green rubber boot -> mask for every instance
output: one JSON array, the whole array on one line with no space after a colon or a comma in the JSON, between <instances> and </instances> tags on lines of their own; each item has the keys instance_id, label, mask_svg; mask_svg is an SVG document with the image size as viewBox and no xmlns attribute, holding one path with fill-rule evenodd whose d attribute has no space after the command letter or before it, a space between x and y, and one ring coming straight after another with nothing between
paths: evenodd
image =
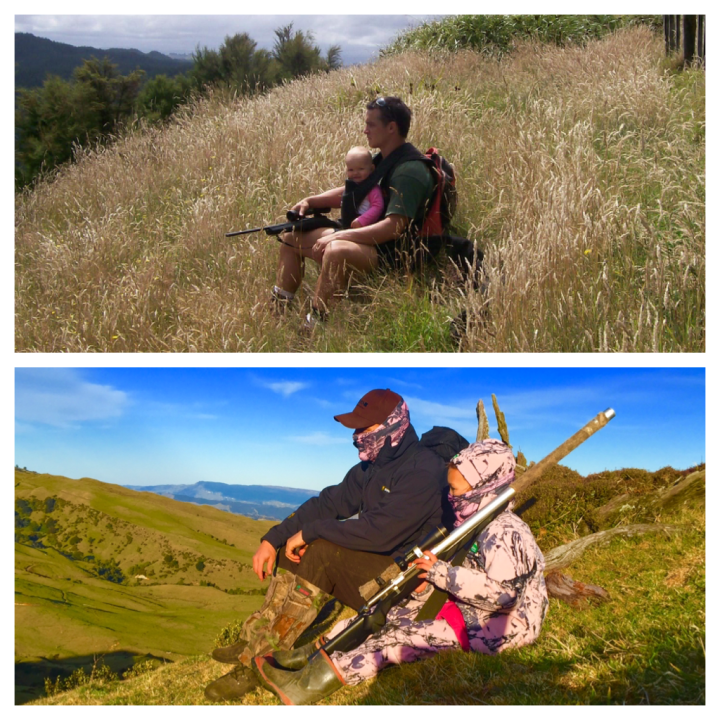
<instances>
[{"instance_id":1,"label":"green rubber boot","mask_svg":"<svg viewBox=\"0 0 720 720\"><path fill-rule=\"evenodd\" d=\"M252 662L252 667L264 687L275 694L286 705L307 705L315 703L327 697L345 685L337 670L327 654L322 650L313 656L304 668L298 671L284 670L272 667L269 660L263 657L253 657Z\"/></svg>"},{"instance_id":2,"label":"green rubber boot","mask_svg":"<svg viewBox=\"0 0 720 720\"><path fill-rule=\"evenodd\" d=\"M321 638L316 641L291 650L280 650L276 651L265 657L271 660L272 665L280 669L291 670L299 670L305 667L311 654L317 650L322 642L323 638Z\"/></svg>"}]
</instances>

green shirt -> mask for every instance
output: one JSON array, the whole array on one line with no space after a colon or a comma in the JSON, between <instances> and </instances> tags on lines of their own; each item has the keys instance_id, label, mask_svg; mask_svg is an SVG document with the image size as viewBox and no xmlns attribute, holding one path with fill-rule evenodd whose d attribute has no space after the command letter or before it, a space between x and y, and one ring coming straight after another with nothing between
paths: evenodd
<instances>
[{"instance_id":1,"label":"green shirt","mask_svg":"<svg viewBox=\"0 0 720 720\"><path fill-rule=\"evenodd\" d=\"M394 214L403 216L413 220L421 226L428 205L431 199L434 186L430 171L424 162L417 161L409 161L398 166L392 173L386 216Z\"/></svg>"}]
</instances>

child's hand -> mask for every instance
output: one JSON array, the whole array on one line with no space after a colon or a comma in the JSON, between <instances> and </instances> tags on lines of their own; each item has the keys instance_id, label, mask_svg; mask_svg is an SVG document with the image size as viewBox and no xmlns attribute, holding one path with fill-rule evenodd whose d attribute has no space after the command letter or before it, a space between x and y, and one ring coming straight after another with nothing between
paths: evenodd
<instances>
[{"instance_id":1,"label":"child's hand","mask_svg":"<svg viewBox=\"0 0 720 720\"><path fill-rule=\"evenodd\" d=\"M430 550L424 550L424 556L413 561L413 564L425 571L425 572L418 575L419 578L424 579L427 577L427 572L438 560L437 556L433 554Z\"/></svg>"},{"instance_id":2,"label":"child's hand","mask_svg":"<svg viewBox=\"0 0 720 720\"><path fill-rule=\"evenodd\" d=\"M356 219L352 221L350 227L353 229L361 228L362 226L358 220L357 217Z\"/></svg>"}]
</instances>

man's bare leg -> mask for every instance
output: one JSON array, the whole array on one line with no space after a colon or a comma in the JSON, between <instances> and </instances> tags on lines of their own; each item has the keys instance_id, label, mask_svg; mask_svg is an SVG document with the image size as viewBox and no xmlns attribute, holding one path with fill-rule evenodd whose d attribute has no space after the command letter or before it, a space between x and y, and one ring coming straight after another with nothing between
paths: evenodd
<instances>
[{"instance_id":1,"label":"man's bare leg","mask_svg":"<svg viewBox=\"0 0 720 720\"><path fill-rule=\"evenodd\" d=\"M321 271L316 285L312 308L325 313L335 303L335 297L346 289L352 271L365 274L377 268L379 259L375 245L362 245L345 240L333 240L325 246L321 260Z\"/></svg>"},{"instance_id":2,"label":"man's bare leg","mask_svg":"<svg viewBox=\"0 0 720 720\"><path fill-rule=\"evenodd\" d=\"M288 293L294 294L300 286L304 273L304 258L313 257L312 250L317 240L326 235L332 234L333 230L328 228L321 228L304 233L289 232L282 235L276 280L277 287Z\"/></svg>"}]
</instances>

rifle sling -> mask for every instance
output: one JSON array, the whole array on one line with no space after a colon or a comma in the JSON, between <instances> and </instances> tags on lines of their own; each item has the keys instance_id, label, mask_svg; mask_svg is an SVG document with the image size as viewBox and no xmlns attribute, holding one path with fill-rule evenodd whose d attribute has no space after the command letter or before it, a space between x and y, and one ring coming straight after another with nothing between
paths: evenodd
<instances>
[{"instance_id":1,"label":"rifle sling","mask_svg":"<svg viewBox=\"0 0 720 720\"><path fill-rule=\"evenodd\" d=\"M444 605L448 598L448 593L435 587L430 596L417 615L414 621L430 620L434 620ZM453 558L451 562L452 567L461 565L468 553L476 537L472 537L467 542Z\"/></svg>"}]
</instances>

